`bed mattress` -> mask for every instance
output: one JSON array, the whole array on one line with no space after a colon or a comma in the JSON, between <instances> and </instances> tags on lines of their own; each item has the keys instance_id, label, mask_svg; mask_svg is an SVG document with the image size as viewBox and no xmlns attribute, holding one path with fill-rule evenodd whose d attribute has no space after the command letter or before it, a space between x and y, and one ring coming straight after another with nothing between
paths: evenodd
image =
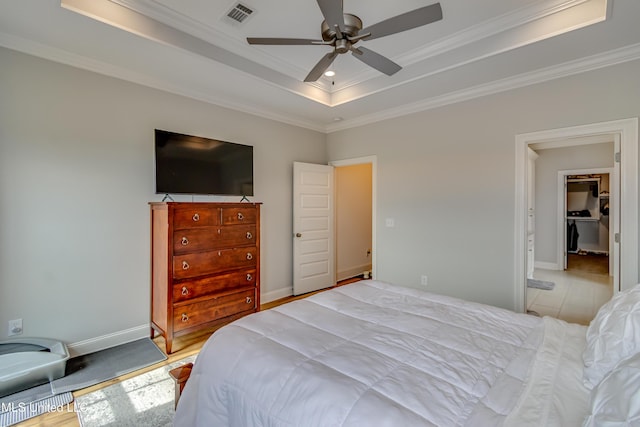
<instances>
[{"instance_id":1,"label":"bed mattress","mask_svg":"<svg viewBox=\"0 0 640 427\"><path fill-rule=\"evenodd\" d=\"M522 416L536 416L540 401L531 406L531 396L540 396L545 390L530 386L532 374L546 375L544 363L561 361L562 357L540 358L541 348L551 340L545 336L546 322L540 318L376 281L363 281L319 294L243 318L217 331L204 346L198 358L179 404L174 426L360 426L364 425L391 426L405 425L442 426L517 424ZM555 412L547 407L546 418Z\"/></svg>"}]
</instances>

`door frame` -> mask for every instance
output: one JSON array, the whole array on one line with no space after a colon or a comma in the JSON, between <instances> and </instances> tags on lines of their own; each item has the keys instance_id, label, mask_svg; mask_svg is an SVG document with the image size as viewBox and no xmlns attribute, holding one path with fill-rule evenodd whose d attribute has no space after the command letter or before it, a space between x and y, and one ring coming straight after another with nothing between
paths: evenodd
<instances>
[{"instance_id":1,"label":"door frame","mask_svg":"<svg viewBox=\"0 0 640 427\"><path fill-rule=\"evenodd\" d=\"M377 278L377 239L376 235L377 211L377 156L374 155L369 156L332 161L328 162L329 166L338 167L349 166L363 164L371 164L372 204L372 233L371 252L372 271L371 278ZM334 235L334 248L337 244L337 239ZM334 192L337 191L337 185L334 185ZM333 228L337 231L337 226Z\"/></svg>"},{"instance_id":2,"label":"door frame","mask_svg":"<svg viewBox=\"0 0 640 427\"><path fill-rule=\"evenodd\" d=\"M577 145L575 138L596 137L607 134L620 135L620 194L619 203L621 215L620 232L620 290L629 289L638 282L638 118L625 119L521 134L515 135L515 197L514 240L514 309L519 312L526 311L526 272L527 234L528 166L528 145L539 143L555 143L559 146Z\"/></svg>"}]
</instances>

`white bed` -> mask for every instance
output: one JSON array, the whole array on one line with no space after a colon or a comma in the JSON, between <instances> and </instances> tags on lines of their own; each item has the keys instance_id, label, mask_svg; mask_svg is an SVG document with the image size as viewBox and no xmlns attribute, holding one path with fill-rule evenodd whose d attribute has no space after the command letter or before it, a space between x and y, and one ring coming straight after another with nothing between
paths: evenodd
<instances>
[{"instance_id":1,"label":"white bed","mask_svg":"<svg viewBox=\"0 0 640 427\"><path fill-rule=\"evenodd\" d=\"M463 426L580 426L591 411L590 390L584 385L583 376L586 327L548 318L540 318L376 281L362 281L245 317L218 330L205 345L198 357L177 409L174 425L179 426Z\"/></svg>"}]
</instances>

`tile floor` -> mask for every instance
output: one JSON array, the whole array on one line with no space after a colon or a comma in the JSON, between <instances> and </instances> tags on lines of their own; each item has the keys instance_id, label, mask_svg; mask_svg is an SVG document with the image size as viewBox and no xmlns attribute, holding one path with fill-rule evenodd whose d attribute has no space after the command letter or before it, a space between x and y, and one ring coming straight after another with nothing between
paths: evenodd
<instances>
[{"instance_id":1,"label":"tile floor","mask_svg":"<svg viewBox=\"0 0 640 427\"><path fill-rule=\"evenodd\" d=\"M594 317L599 307L609 300L612 296L612 277L607 274L596 274L581 270L570 270L560 271L536 269L533 276L537 279L553 281L556 285L553 290L543 290L532 288L527 288L527 309L534 311L541 315L555 317L569 322L587 325Z\"/></svg>"}]
</instances>

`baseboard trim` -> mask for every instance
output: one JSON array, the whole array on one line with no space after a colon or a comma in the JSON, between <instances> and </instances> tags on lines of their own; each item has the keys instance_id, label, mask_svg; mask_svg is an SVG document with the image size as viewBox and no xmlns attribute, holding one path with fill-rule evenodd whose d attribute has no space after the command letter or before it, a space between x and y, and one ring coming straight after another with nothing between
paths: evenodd
<instances>
[{"instance_id":1,"label":"baseboard trim","mask_svg":"<svg viewBox=\"0 0 640 427\"><path fill-rule=\"evenodd\" d=\"M556 263L544 262L536 261L534 265L535 268L540 269L549 270L553 270L557 271L564 270Z\"/></svg>"},{"instance_id":2,"label":"baseboard trim","mask_svg":"<svg viewBox=\"0 0 640 427\"><path fill-rule=\"evenodd\" d=\"M365 271L372 271L372 263L363 265L344 270L337 273L337 281L345 280L351 278L361 275Z\"/></svg>"},{"instance_id":3,"label":"baseboard trim","mask_svg":"<svg viewBox=\"0 0 640 427\"><path fill-rule=\"evenodd\" d=\"M148 324L139 326L105 335L85 340L70 344L67 347L71 356L72 357L79 356L123 344L143 338L150 337L150 325Z\"/></svg>"},{"instance_id":4,"label":"baseboard trim","mask_svg":"<svg viewBox=\"0 0 640 427\"><path fill-rule=\"evenodd\" d=\"M269 292L261 294L261 304L263 304L278 300L284 298L289 297L293 295L293 289L289 287L288 288L284 288Z\"/></svg>"}]
</instances>

